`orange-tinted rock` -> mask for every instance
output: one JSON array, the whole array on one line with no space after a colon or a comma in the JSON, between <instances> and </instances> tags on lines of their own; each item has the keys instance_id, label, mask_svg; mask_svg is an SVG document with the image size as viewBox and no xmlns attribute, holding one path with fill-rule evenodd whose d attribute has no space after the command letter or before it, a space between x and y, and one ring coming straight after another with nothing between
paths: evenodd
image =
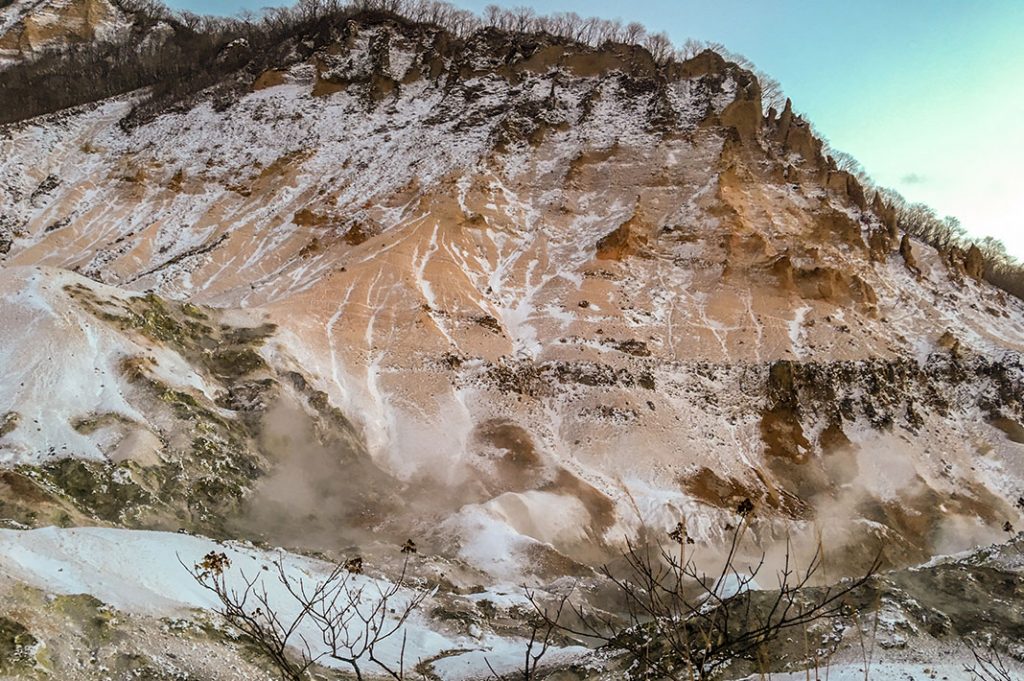
<instances>
[{"instance_id":1,"label":"orange-tinted rock","mask_svg":"<svg viewBox=\"0 0 1024 681\"><path fill-rule=\"evenodd\" d=\"M827 211L817 216L815 222L817 226L814 235L817 239L841 243L862 252L867 250L862 233L861 225L844 212L829 208Z\"/></svg>"},{"instance_id":2,"label":"orange-tinted rock","mask_svg":"<svg viewBox=\"0 0 1024 681\"><path fill-rule=\"evenodd\" d=\"M791 100L787 99L785 108L775 124L775 136L785 153L794 153L800 156L806 161L816 166L822 163L821 142L815 138L809 125L801 118L793 113Z\"/></svg>"},{"instance_id":3,"label":"orange-tinted rock","mask_svg":"<svg viewBox=\"0 0 1024 681\"><path fill-rule=\"evenodd\" d=\"M918 268L916 259L913 253L913 247L909 235L904 234L900 243L899 251L908 270L916 275L920 275L920 269Z\"/></svg>"},{"instance_id":4,"label":"orange-tinted rock","mask_svg":"<svg viewBox=\"0 0 1024 681\"><path fill-rule=\"evenodd\" d=\"M792 104L791 99L787 98L783 112L779 116L776 126L784 143L793 123L794 115L792 108Z\"/></svg>"},{"instance_id":5,"label":"orange-tinted rock","mask_svg":"<svg viewBox=\"0 0 1024 681\"><path fill-rule=\"evenodd\" d=\"M572 45L545 45L525 60L514 65L513 72L543 73L555 68L564 70L573 76L586 78L604 75L614 71L629 73L635 76L654 77L659 69L648 51L639 47L621 44L613 44L604 49L598 50Z\"/></svg>"},{"instance_id":6,"label":"orange-tinted rock","mask_svg":"<svg viewBox=\"0 0 1024 681\"><path fill-rule=\"evenodd\" d=\"M286 71L277 69L270 69L263 72L255 81L252 87L254 91L257 91L284 84Z\"/></svg>"},{"instance_id":7,"label":"orange-tinted rock","mask_svg":"<svg viewBox=\"0 0 1024 681\"><path fill-rule=\"evenodd\" d=\"M0 57L26 58L49 49L66 47L74 44L87 42L103 37L119 24L121 30L127 30L130 24L130 17L109 0L49 0L37 4L27 16L7 28L6 32L0 35Z\"/></svg>"},{"instance_id":8,"label":"orange-tinted rock","mask_svg":"<svg viewBox=\"0 0 1024 681\"><path fill-rule=\"evenodd\" d=\"M898 237L898 228L895 208L885 202L882 198L880 193L876 191L872 203L872 212L880 219L887 229L892 240L895 241Z\"/></svg>"},{"instance_id":9,"label":"orange-tinted rock","mask_svg":"<svg viewBox=\"0 0 1024 681\"><path fill-rule=\"evenodd\" d=\"M853 444L843 429L841 419L836 419L829 424L818 437L818 444L822 451L826 453L830 453L842 450L848 448Z\"/></svg>"},{"instance_id":10,"label":"orange-tinted rock","mask_svg":"<svg viewBox=\"0 0 1024 681\"><path fill-rule=\"evenodd\" d=\"M391 94L399 87L399 82L388 76L381 74L374 74L370 81L370 86L369 91L371 99L375 101L379 101Z\"/></svg>"},{"instance_id":11,"label":"orange-tinted rock","mask_svg":"<svg viewBox=\"0 0 1024 681\"><path fill-rule=\"evenodd\" d=\"M778 282L779 287L785 290L796 290L794 270L791 259L789 255L784 255L771 264L771 270Z\"/></svg>"},{"instance_id":12,"label":"orange-tinted rock","mask_svg":"<svg viewBox=\"0 0 1024 681\"><path fill-rule=\"evenodd\" d=\"M888 258L889 254L892 249L892 239L888 230L885 227L872 229L869 234L868 241L869 251L871 259L876 262L885 262Z\"/></svg>"},{"instance_id":13,"label":"orange-tinted rock","mask_svg":"<svg viewBox=\"0 0 1024 681\"><path fill-rule=\"evenodd\" d=\"M960 346L960 340L951 332L946 330L937 341L939 347L952 352L956 352Z\"/></svg>"},{"instance_id":14,"label":"orange-tinted rock","mask_svg":"<svg viewBox=\"0 0 1024 681\"><path fill-rule=\"evenodd\" d=\"M302 208L293 215L292 221L297 225L302 226L322 226L328 223L330 219L325 215L319 214L308 208Z\"/></svg>"},{"instance_id":15,"label":"orange-tinted rock","mask_svg":"<svg viewBox=\"0 0 1024 681\"><path fill-rule=\"evenodd\" d=\"M756 482L745 483L734 477L723 478L707 467L703 467L696 474L685 476L680 480L689 495L709 505L733 511L746 500L753 500L756 506L764 506L783 513L791 517L802 517L807 511L806 504L796 497L768 483L763 474L755 470Z\"/></svg>"},{"instance_id":16,"label":"orange-tinted rock","mask_svg":"<svg viewBox=\"0 0 1024 681\"><path fill-rule=\"evenodd\" d=\"M640 219L635 215L597 242L596 258L606 260L621 260L629 256L638 254L647 242L644 226Z\"/></svg>"},{"instance_id":17,"label":"orange-tinted rock","mask_svg":"<svg viewBox=\"0 0 1024 681\"><path fill-rule=\"evenodd\" d=\"M769 369L767 392L771 407L763 412L760 427L766 454L771 457L781 457L796 463L805 463L812 451L812 445L804 434L800 420L798 395L795 383L795 371L792 361L779 361L772 364Z\"/></svg>"},{"instance_id":18,"label":"orange-tinted rock","mask_svg":"<svg viewBox=\"0 0 1024 681\"><path fill-rule=\"evenodd\" d=\"M985 268L985 263L983 255L979 248L973 243L968 250L964 259L964 268L967 275L973 278L980 280L984 276Z\"/></svg>"},{"instance_id":19,"label":"orange-tinted rock","mask_svg":"<svg viewBox=\"0 0 1024 681\"><path fill-rule=\"evenodd\" d=\"M776 271L778 275L791 276L796 290L801 297L807 300L818 300L838 304L856 303L864 307L869 315L874 315L873 311L877 303L877 295L872 287L863 278L856 274L851 275L836 268L825 266L792 267L791 275L780 267Z\"/></svg>"},{"instance_id":20,"label":"orange-tinted rock","mask_svg":"<svg viewBox=\"0 0 1024 681\"><path fill-rule=\"evenodd\" d=\"M775 408L764 413L760 425L762 439L765 447L765 453L771 457L781 457L796 463L805 463L812 452L812 445L805 435L798 417L792 410L784 408Z\"/></svg>"},{"instance_id":21,"label":"orange-tinted rock","mask_svg":"<svg viewBox=\"0 0 1024 681\"><path fill-rule=\"evenodd\" d=\"M679 64L670 67L671 72L681 78L692 79L707 75L724 73L728 64L722 56L710 49L706 49L693 57Z\"/></svg>"},{"instance_id":22,"label":"orange-tinted rock","mask_svg":"<svg viewBox=\"0 0 1024 681\"><path fill-rule=\"evenodd\" d=\"M867 210L867 202L864 190L858 179L851 174L848 178L847 183L847 194L852 202L857 206L863 210Z\"/></svg>"},{"instance_id":23,"label":"orange-tinted rock","mask_svg":"<svg viewBox=\"0 0 1024 681\"><path fill-rule=\"evenodd\" d=\"M760 89L755 80L750 83L739 91L735 100L724 109L721 115L721 122L724 126L735 128L742 140L755 139L759 133L763 118Z\"/></svg>"},{"instance_id":24,"label":"orange-tinted rock","mask_svg":"<svg viewBox=\"0 0 1024 681\"><path fill-rule=\"evenodd\" d=\"M844 197L863 210L867 208L867 201L862 187L856 177L848 172L840 170L833 170L828 173L826 180L826 184L827 188Z\"/></svg>"}]
</instances>

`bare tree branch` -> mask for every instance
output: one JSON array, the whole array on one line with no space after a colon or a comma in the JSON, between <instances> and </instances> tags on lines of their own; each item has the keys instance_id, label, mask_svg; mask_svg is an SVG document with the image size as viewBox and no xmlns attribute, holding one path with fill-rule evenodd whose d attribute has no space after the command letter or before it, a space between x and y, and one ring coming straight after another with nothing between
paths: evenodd
<instances>
[{"instance_id":1,"label":"bare tree branch","mask_svg":"<svg viewBox=\"0 0 1024 681\"><path fill-rule=\"evenodd\" d=\"M624 617L618 618L592 610L581 603L564 603L553 613L542 607L534 594L529 594L537 614L554 630L592 645L625 652L641 672L651 678L696 680L710 678L733 661L759 657L770 643L787 631L839 616L846 606L847 597L866 583L877 571L881 563L878 557L862 576L833 586L810 588L823 565L820 546L802 570L794 568L789 544L777 576L777 588L771 592L753 592L765 564L765 554L751 567L741 568L737 556L752 517L752 507L741 509L741 521L732 533L722 568L710 577L691 560L682 563L683 550L676 554L659 545L657 549L628 542L623 554L626 576L619 576L607 565L601 572L615 587L623 602ZM685 532L673 532L673 541L687 543Z\"/></svg>"},{"instance_id":2,"label":"bare tree branch","mask_svg":"<svg viewBox=\"0 0 1024 681\"><path fill-rule=\"evenodd\" d=\"M240 571L238 579L243 586L235 587L229 583L230 560L224 553L212 552L192 567L185 566L197 583L216 597L218 614L249 638L267 656L284 679L298 681L310 679L313 666L333 661L350 667L357 680L363 679L365 666L399 681L405 678L405 624L432 591L424 587L412 585L408 576L410 552L406 552L402 568L397 579L388 582L358 577L362 570L362 559L334 566L326 576L314 582L289 576L282 558L275 559L273 578L282 586L287 601L272 603L266 585L267 575L258 573L252 577ZM380 657L380 644L400 634L402 638L397 662ZM306 636L314 631L320 639L311 643Z\"/></svg>"}]
</instances>

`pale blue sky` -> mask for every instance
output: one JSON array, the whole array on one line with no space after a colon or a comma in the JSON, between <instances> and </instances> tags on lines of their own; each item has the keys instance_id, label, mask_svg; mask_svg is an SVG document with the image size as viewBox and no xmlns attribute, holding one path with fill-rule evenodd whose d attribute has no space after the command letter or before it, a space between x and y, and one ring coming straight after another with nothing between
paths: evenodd
<instances>
[{"instance_id":1,"label":"pale blue sky","mask_svg":"<svg viewBox=\"0 0 1024 681\"><path fill-rule=\"evenodd\" d=\"M664 30L680 45L688 37L719 42L753 60L759 68L778 79L798 110L805 113L836 148L853 153L879 183L895 188L909 199L927 202L943 214L956 215L973 234L998 236L1016 256L1024 258L1024 94L1024 0L660 0L626 3L604 0L497 1L504 6L531 5L541 14L562 11L642 22L652 31ZM238 0L170 0L170 5L210 13L232 13L244 7L257 10L269 2ZM455 5L478 10L496 0L456 0Z\"/></svg>"}]
</instances>

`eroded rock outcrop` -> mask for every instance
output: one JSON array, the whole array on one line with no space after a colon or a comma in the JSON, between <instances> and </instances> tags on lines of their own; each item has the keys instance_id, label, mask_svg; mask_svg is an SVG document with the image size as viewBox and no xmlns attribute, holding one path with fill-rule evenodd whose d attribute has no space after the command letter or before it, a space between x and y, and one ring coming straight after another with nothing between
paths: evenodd
<instances>
[{"instance_id":1,"label":"eroded rock outcrop","mask_svg":"<svg viewBox=\"0 0 1024 681\"><path fill-rule=\"evenodd\" d=\"M977 280L982 280L985 273L985 260L983 254L976 244L971 244L966 253L964 260L964 267L967 275Z\"/></svg>"},{"instance_id":2,"label":"eroded rock outcrop","mask_svg":"<svg viewBox=\"0 0 1024 681\"><path fill-rule=\"evenodd\" d=\"M633 216L607 235L601 238L596 245L596 258L603 260L622 260L627 257L640 254L647 243L649 229L638 214L634 214Z\"/></svg>"},{"instance_id":3,"label":"eroded rock outcrop","mask_svg":"<svg viewBox=\"0 0 1024 681\"><path fill-rule=\"evenodd\" d=\"M96 40L110 40L130 30L130 16L109 0L46 0L42 3L19 0L0 10L4 16L6 29L0 35L0 67L5 62L9 65L34 56L49 49L63 49L70 45L86 43Z\"/></svg>"},{"instance_id":4,"label":"eroded rock outcrop","mask_svg":"<svg viewBox=\"0 0 1024 681\"><path fill-rule=\"evenodd\" d=\"M872 203L872 210L881 220L887 229L891 240L895 241L899 238L896 211L894 207L886 203L882 197L880 192L876 191Z\"/></svg>"},{"instance_id":5,"label":"eroded rock outcrop","mask_svg":"<svg viewBox=\"0 0 1024 681\"><path fill-rule=\"evenodd\" d=\"M586 47L562 39L489 30L463 40L432 27L371 14L285 45L278 61L239 75L238 86L212 92L132 126L119 126L131 105L116 101L64 116L40 146L36 120L0 139L0 178L10 198L11 245L4 267L67 266L123 289L211 309L256 310L278 329L257 348L220 347L219 323L209 325L209 356L193 357L208 390L186 394L238 434L229 461L249 462L250 478L226 476L240 506L273 472L255 430L283 394L315 433L301 447L317 453L345 421L360 453L347 476L362 485L345 522L381 534L415 527L419 543L481 571L543 572L553 565L599 564L638 529L636 506L645 525L667 533L686 514L696 541L717 542L740 494L759 504L758 537L824 512L817 506L887 451L902 474L895 491L878 482L847 513L849 533L861 532L866 518L898 546L940 534L944 519L923 513L916 525L889 502L899 493L933 504L949 498L955 519L988 528L1006 505L974 462L981 442L1003 461L1007 436L976 413L1016 420L1014 368L994 365L1024 348L1024 308L984 286L952 286L937 254L924 244L900 243L905 263L928 270L913 278L892 258L894 215L876 195L869 204L857 179L826 164L809 125L787 108L762 118L753 76L709 51L681 64L659 66L640 47ZM95 452L127 435L123 422L103 412L66 437ZM0 411L21 415L0 446L10 448L32 420L19 387ZM473 547L499 534L509 541L503 566L481 560ZM60 473L62 484L100 480L73 461ZM187 443L197 460L216 460L219 445ZM935 341L953 326L961 342L956 354ZM203 498L222 498L202 474ZM196 409L185 397L167 396L179 410Z\"/></svg>"},{"instance_id":6,"label":"eroded rock outcrop","mask_svg":"<svg viewBox=\"0 0 1024 681\"><path fill-rule=\"evenodd\" d=\"M827 188L837 193L850 201L855 205L863 210L867 210L867 203L863 189L855 176L848 172L840 170L832 170L827 173L825 184Z\"/></svg>"},{"instance_id":7,"label":"eroded rock outcrop","mask_svg":"<svg viewBox=\"0 0 1024 681\"><path fill-rule=\"evenodd\" d=\"M905 265L910 271L916 275L920 275L921 273L914 255L912 241L908 235L904 234L901 239L899 249L900 254L903 260Z\"/></svg>"},{"instance_id":8,"label":"eroded rock outcrop","mask_svg":"<svg viewBox=\"0 0 1024 681\"><path fill-rule=\"evenodd\" d=\"M813 132L809 124L793 112L791 99L787 98L784 109L777 120L773 122L775 137L781 145L784 152L797 154L810 164L817 166L823 162L821 151L822 146L820 140L814 137Z\"/></svg>"}]
</instances>

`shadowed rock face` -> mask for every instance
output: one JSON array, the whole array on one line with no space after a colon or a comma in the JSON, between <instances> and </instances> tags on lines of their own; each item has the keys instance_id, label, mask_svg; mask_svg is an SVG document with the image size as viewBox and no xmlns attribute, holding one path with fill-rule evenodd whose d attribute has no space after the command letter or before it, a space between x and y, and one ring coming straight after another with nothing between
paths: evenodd
<instances>
[{"instance_id":1,"label":"shadowed rock face","mask_svg":"<svg viewBox=\"0 0 1024 681\"><path fill-rule=\"evenodd\" d=\"M374 533L403 540L409 535L478 567L485 552L510 556L504 565L480 568L510 580L551 567L600 562L643 526L661 533L684 521L692 538L713 546L745 498L754 501L760 539L835 527L838 554L873 536L889 541L891 563L915 560L996 534L1005 520L1021 521L1015 506L1024 472L1011 424L1024 422L1019 398L1024 307L977 281L976 256L940 254L897 235L891 209L821 157L821 144L791 108L763 115L756 79L712 52L663 68L635 47L590 48L553 38L484 31L463 42L435 28L375 19L338 26L234 90L122 128L132 104L120 100L8 127L0 141L0 185L9 205L0 228L6 286L4 340L30 361L36 348L20 331L46 306L66 311L38 332L58 349L69 317L98 325L110 345L82 343L117 368L123 400L69 414L83 428L35 426L32 399L49 391L100 390L92 367L56 351L64 371L0 384L3 464L28 465L71 495L52 509L140 527L195 523L203 531L247 535L274 526L275 539L311 547ZM145 494L129 486L113 511L73 493L115 474L119 457L135 462ZM123 361L126 346L133 356L169 350L190 384L144 388L158 369L143 360ZM187 472L194 463L222 460L230 475L198 466L190 476L161 477L170 459ZM216 437L175 439L196 413ZM18 298L19 285L39 266L38 299ZM39 492L20 478L4 478L8 488ZM208 321L189 318L185 304L205 311ZM250 341L231 335L264 328Z\"/></svg>"}]
</instances>

